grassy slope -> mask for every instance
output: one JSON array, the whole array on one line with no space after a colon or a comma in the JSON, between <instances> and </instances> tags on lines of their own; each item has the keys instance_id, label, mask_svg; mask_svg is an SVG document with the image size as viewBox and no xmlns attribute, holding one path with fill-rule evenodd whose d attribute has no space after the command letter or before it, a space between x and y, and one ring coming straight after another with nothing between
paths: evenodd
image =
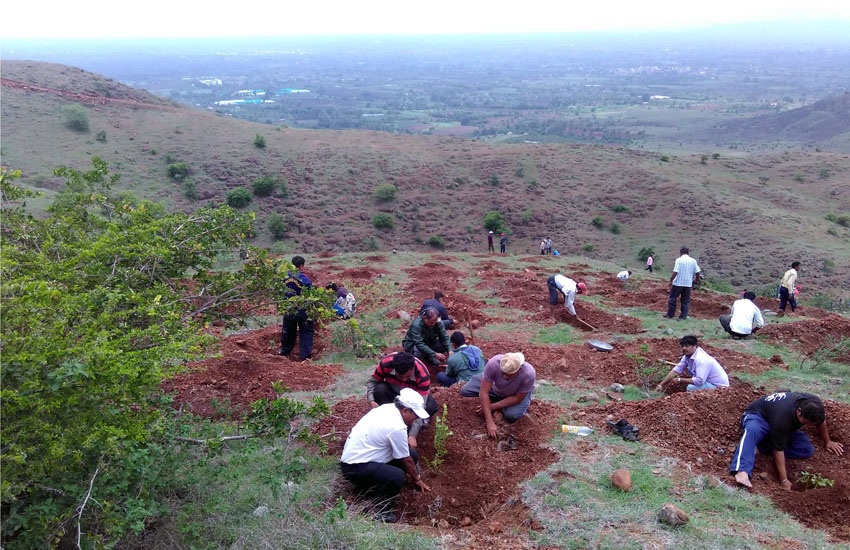
<instances>
[{"instance_id":1,"label":"grassy slope","mask_svg":"<svg viewBox=\"0 0 850 550\"><path fill-rule=\"evenodd\" d=\"M59 163L85 169L90 155L102 156L122 177L123 186L180 210L222 201L228 189L248 185L258 176L280 175L289 179L290 196L255 199L251 206L260 219L259 244L273 244L261 222L271 213L281 212L290 219L290 233L280 250L363 250L369 237L375 235L381 248L424 250L431 235L446 237L448 249L466 251L484 248L481 221L486 210L501 209L514 233L509 250L534 251L541 236L548 233L562 252L575 253L587 242L596 247L592 255L636 268L635 252L643 245L655 245L657 265L669 268L681 244L689 244L706 272L750 287L775 281L789 260L800 259L805 263L801 280L812 290L838 290L850 266L850 231L823 219L824 213L850 211L850 156L827 153L787 153L771 156L709 159L704 166L697 155L660 160L660 154L591 145L487 144L459 139L353 131L339 132L283 129L240 121L182 107L87 73L55 65L6 61L2 68L4 78L153 104L153 108L105 101L90 106L91 131L82 135L65 128L58 110L71 100L53 93L25 91L4 85L2 107L3 163L24 170L24 182L52 194L63 185L51 173ZM181 187L166 177L167 156L190 164L202 200L192 203L181 196ZM400 189L397 201L379 205L369 194L380 183L394 183ZM371 216L382 211L395 215L395 229L379 231L371 227ZM597 214L622 226L621 235L597 229L588 223ZM256 133L266 136L267 148L260 150L252 145ZM632 212L615 214L609 208L622 203ZM823 259L835 261L833 274L822 268ZM500 177L498 187L486 183L492 173ZM524 211L532 211L532 221L521 226ZM102 129L108 134L105 143L93 138ZM829 169L829 178L818 178L822 168ZM760 176L769 177L766 186L757 183Z\"/></svg>"}]
</instances>

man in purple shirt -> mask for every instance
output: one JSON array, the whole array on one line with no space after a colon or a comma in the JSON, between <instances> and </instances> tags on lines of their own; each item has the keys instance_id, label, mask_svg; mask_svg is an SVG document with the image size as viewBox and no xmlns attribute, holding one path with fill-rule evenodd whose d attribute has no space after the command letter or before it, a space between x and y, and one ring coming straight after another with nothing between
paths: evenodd
<instances>
[{"instance_id":1,"label":"man in purple shirt","mask_svg":"<svg viewBox=\"0 0 850 550\"><path fill-rule=\"evenodd\" d=\"M510 423L514 422L526 413L530 405L536 374L534 367L526 362L522 353L508 353L494 356L486 363L483 373L473 376L463 387L460 394L464 397L479 397L480 404L476 412L484 416L488 434L495 438L497 434L496 422L502 418Z\"/></svg>"},{"instance_id":2,"label":"man in purple shirt","mask_svg":"<svg viewBox=\"0 0 850 550\"><path fill-rule=\"evenodd\" d=\"M663 387L667 382L675 377L678 382L688 382L687 391L692 391L722 387L729 387L728 375L720 364L710 355L698 346L697 336L689 335L680 339L683 355L679 362L656 387L656 391L663 391ZM691 377L681 377L686 369Z\"/></svg>"}]
</instances>

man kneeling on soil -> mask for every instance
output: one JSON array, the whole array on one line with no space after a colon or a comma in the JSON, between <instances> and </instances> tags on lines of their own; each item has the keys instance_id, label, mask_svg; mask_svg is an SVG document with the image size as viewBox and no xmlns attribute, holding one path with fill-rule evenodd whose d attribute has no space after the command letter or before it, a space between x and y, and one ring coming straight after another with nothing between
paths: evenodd
<instances>
[{"instance_id":1,"label":"man kneeling on soil","mask_svg":"<svg viewBox=\"0 0 850 550\"><path fill-rule=\"evenodd\" d=\"M426 493L431 489L423 482L417 470L418 453L408 445L407 428L418 420L427 419L429 415L425 409L423 397L411 388L403 388L393 402L374 408L361 418L352 429L345 443L340 464L343 477L354 484L357 490L377 499L387 508L392 508L407 478ZM397 518L388 510L378 516L385 521L394 522Z\"/></svg>"},{"instance_id":2,"label":"man kneeling on soil","mask_svg":"<svg viewBox=\"0 0 850 550\"><path fill-rule=\"evenodd\" d=\"M724 330L735 338L745 338L756 332L765 325L764 319L758 307L754 302L756 295L751 291L747 291L743 294L742 299L737 300L733 303L730 315L720 315L719 321Z\"/></svg>"},{"instance_id":3,"label":"man kneeling on soil","mask_svg":"<svg viewBox=\"0 0 850 550\"><path fill-rule=\"evenodd\" d=\"M428 307L423 309L417 317L413 319L402 342L402 346L405 352L414 354L416 357L425 359L430 364L437 365L446 362L448 356L451 352L450 342L445 326L440 319L439 313L436 309Z\"/></svg>"},{"instance_id":4,"label":"man kneeling on soil","mask_svg":"<svg viewBox=\"0 0 850 550\"><path fill-rule=\"evenodd\" d=\"M804 426L817 425L818 432L828 451L841 456L844 450L842 444L830 440L823 404L819 398L811 394L792 392L779 392L753 401L746 408L741 420L744 431L733 456L730 466L730 471L738 484L747 487L752 487L751 479L756 449L763 454L772 454L781 486L788 491L793 486L788 478L785 462L786 458L801 459L811 457L815 450L808 436L799 430Z\"/></svg>"},{"instance_id":5,"label":"man kneeling on soil","mask_svg":"<svg viewBox=\"0 0 850 550\"><path fill-rule=\"evenodd\" d=\"M393 403L396 397L406 388L416 391L423 399L425 403L425 409L428 414L424 419L417 419L411 426L408 440L411 447L417 447L416 438L420 430L428 424L427 419L437 411L437 403L430 394L430 374L426 366L419 360L409 353L403 352L395 352L380 359L376 368L368 382L366 397L373 409L385 404Z\"/></svg>"},{"instance_id":6,"label":"man kneeling on soil","mask_svg":"<svg viewBox=\"0 0 850 550\"><path fill-rule=\"evenodd\" d=\"M576 311L574 307L575 293L586 294L587 290L586 284L582 282L577 282L560 274L554 274L548 278L547 283L549 294L549 303L555 306L558 302L558 291L564 294L565 307L572 315L576 316Z\"/></svg>"},{"instance_id":7,"label":"man kneeling on soil","mask_svg":"<svg viewBox=\"0 0 850 550\"><path fill-rule=\"evenodd\" d=\"M460 394L464 397L479 397L480 403L475 412L484 415L488 434L492 437L497 437L496 422L503 419L510 423L514 422L526 413L530 405L536 374L534 367L526 362L522 353L508 353L494 356L486 364L483 373L473 376L463 387Z\"/></svg>"},{"instance_id":8,"label":"man kneeling on soil","mask_svg":"<svg viewBox=\"0 0 850 550\"><path fill-rule=\"evenodd\" d=\"M689 335L680 339L683 355L679 362L656 387L656 391L663 391L663 387L669 380L676 378L676 382L687 382L687 391L692 391L729 386L728 375L716 359L699 347L697 336ZM680 377L686 369L691 377Z\"/></svg>"},{"instance_id":9,"label":"man kneeling on soil","mask_svg":"<svg viewBox=\"0 0 850 550\"><path fill-rule=\"evenodd\" d=\"M448 363L445 372L438 372L437 379L440 384L444 386L450 386L459 381L468 381L476 374L480 372L485 363L482 350L476 346L466 344L465 339L465 335L459 331L455 331L450 338L452 344L454 348L454 352L448 359Z\"/></svg>"}]
</instances>

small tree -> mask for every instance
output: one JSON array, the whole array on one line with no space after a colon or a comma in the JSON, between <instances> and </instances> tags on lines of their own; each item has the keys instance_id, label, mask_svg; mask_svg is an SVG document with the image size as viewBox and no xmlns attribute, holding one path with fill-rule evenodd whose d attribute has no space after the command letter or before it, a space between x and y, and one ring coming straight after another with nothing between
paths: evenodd
<instances>
[{"instance_id":1,"label":"small tree","mask_svg":"<svg viewBox=\"0 0 850 550\"><path fill-rule=\"evenodd\" d=\"M504 227L504 219L502 213L499 211L494 210L486 212L484 219L483 224L486 229L496 232L501 232Z\"/></svg>"},{"instance_id":2,"label":"small tree","mask_svg":"<svg viewBox=\"0 0 850 550\"><path fill-rule=\"evenodd\" d=\"M262 149L266 147L266 141L264 136L256 133L253 143L256 148Z\"/></svg>"},{"instance_id":3,"label":"small tree","mask_svg":"<svg viewBox=\"0 0 850 550\"><path fill-rule=\"evenodd\" d=\"M442 236L433 235L427 240L428 244L435 248L441 249L445 248L446 241Z\"/></svg>"},{"instance_id":4,"label":"small tree","mask_svg":"<svg viewBox=\"0 0 850 550\"><path fill-rule=\"evenodd\" d=\"M253 195L260 197L266 197L272 195L275 189L279 184L279 181L275 178L268 176L255 179L253 183Z\"/></svg>"},{"instance_id":5,"label":"small tree","mask_svg":"<svg viewBox=\"0 0 850 550\"><path fill-rule=\"evenodd\" d=\"M228 205L234 208L241 208L246 206L251 202L252 198L251 192L247 189L243 187L233 189L227 193L226 201Z\"/></svg>"},{"instance_id":6,"label":"small tree","mask_svg":"<svg viewBox=\"0 0 850 550\"><path fill-rule=\"evenodd\" d=\"M172 163L167 166L167 172L169 177L175 181L180 181L184 180L187 176L191 174L191 169L187 164L182 162Z\"/></svg>"},{"instance_id":7,"label":"small tree","mask_svg":"<svg viewBox=\"0 0 850 550\"><path fill-rule=\"evenodd\" d=\"M706 165L707 163L708 157L709 159L708 155L703 154L702 156L701 154L700 160L701 164Z\"/></svg>"},{"instance_id":8,"label":"small tree","mask_svg":"<svg viewBox=\"0 0 850 550\"><path fill-rule=\"evenodd\" d=\"M194 179L188 178L183 181L182 184L183 195L188 199L193 201L198 199L197 185Z\"/></svg>"},{"instance_id":9,"label":"small tree","mask_svg":"<svg viewBox=\"0 0 850 550\"><path fill-rule=\"evenodd\" d=\"M372 220L373 226L379 229L392 229L394 226L394 219L392 215L384 213L380 213L375 215Z\"/></svg>"},{"instance_id":10,"label":"small tree","mask_svg":"<svg viewBox=\"0 0 850 550\"><path fill-rule=\"evenodd\" d=\"M610 227L610 231L614 234L619 234L623 231L619 223L613 222Z\"/></svg>"},{"instance_id":11,"label":"small tree","mask_svg":"<svg viewBox=\"0 0 850 550\"><path fill-rule=\"evenodd\" d=\"M533 213L531 210L527 209L522 212L521 221L520 220L521 225L526 226L530 224L533 219Z\"/></svg>"},{"instance_id":12,"label":"small tree","mask_svg":"<svg viewBox=\"0 0 850 550\"><path fill-rule=\"evenodd\" d=\"M372 195L373 193L374 198L381 202L389 202L395 200L398 189L395 185L391 184L381 184L374 189Z\"/></svg>"},{"instance_id":13,"label":"small tree","mask_svg":"<svg viewBox=\"0 0 850 550\"><path fill-rule=\"evenodd\" d=\"M75 103L63 106L61 109L62 114L65 119L65 125L71 129L80 132L87 132L90 126L89 119L89 113L87 109L78 103Z\"/></svg>"},{"instance_id":14,"label":"small tree","mask_svg":"<svg viewBox=\"0 0 850 550\"><path fill-rule=\"evenodd\" d=\"M591 222L592 225L597 228L600 229L604 228L605 224L604 220L601 216L597 215L598 216L595 216Z\"/></svg>"},{"instance_id":15,"label":"small tree","mask_svg":"<svg viewBox=\"0 0 850 550\"><path fill-rule=\"evenodd\" d=\"M267 226L274 239L279 240L284 237L288 229L288 225L285 217L278 213L270 215L267 220Z\"/></svg>"},{"instance_id":16,"label":"small tree","mask_svg":"<svg viewBox=\"0 0 850 550\"><path fill-rule=\"evenodd\" d=\"M655 256L654 248L650 246L651 247L642 247L639 251L637 255L638 259L642 261L646 261L649 256Z\"/></svg>"}]
</instances>

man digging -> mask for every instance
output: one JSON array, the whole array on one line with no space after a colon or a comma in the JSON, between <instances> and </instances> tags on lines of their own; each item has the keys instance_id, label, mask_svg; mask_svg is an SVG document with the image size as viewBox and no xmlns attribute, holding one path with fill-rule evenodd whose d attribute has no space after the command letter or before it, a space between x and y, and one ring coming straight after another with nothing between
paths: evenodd
<instances>
[{"instance_id":1,"label":"man digging","mask_svg":"<svg viewBox=\"0 0 850 550\"><path fill-rule=\"evenodd\" d=\"M799 459L807 458L813 455L814 447L808 436L799 430L804 426L817 426L820 438L824 441L826 450L840 457L844 451L842 444L831 441L827 427L823 402L812 394L793 392L779 392L753 401L746 408L741 420L744 431L734 453L730 467L730 471L738 484L748 488L752 487L751 479L756 449L763 454L772 454L781 486L790 492L792 485L788 478L786 467L786 458Z\"/></svg>"},{"instance_id":2,"label":"man digging","mask_svg":"<svg viewBox=\"0 0 850 550\"><path fill-rule=\"evenodd\" d=\"M497 423L503 419L509 423L513 423L527 413L530 404L536 376L535 368L525 361L523 353L507 353L494 356L486 364L483 373L473 376L461 389L461 397L479 397L480 403L475 412L484 416L487 432L490 437L496 438L498 434Z\"/></svg>"},{"instance_id":3,"label":"man digging","mask_svg":"<svg viewBox=\"0 0 850 550\"><path fill-rule=\"evenodd\" d=\"M565 307L573 316L577 316L574 304L576 294L587 294L587 285L583 282L577 282L560 274L554 274L548 278L547 284L549 295L549 303L555 306L558 302L558 291L564 295Z\"/></svg>"}]
</instances>

